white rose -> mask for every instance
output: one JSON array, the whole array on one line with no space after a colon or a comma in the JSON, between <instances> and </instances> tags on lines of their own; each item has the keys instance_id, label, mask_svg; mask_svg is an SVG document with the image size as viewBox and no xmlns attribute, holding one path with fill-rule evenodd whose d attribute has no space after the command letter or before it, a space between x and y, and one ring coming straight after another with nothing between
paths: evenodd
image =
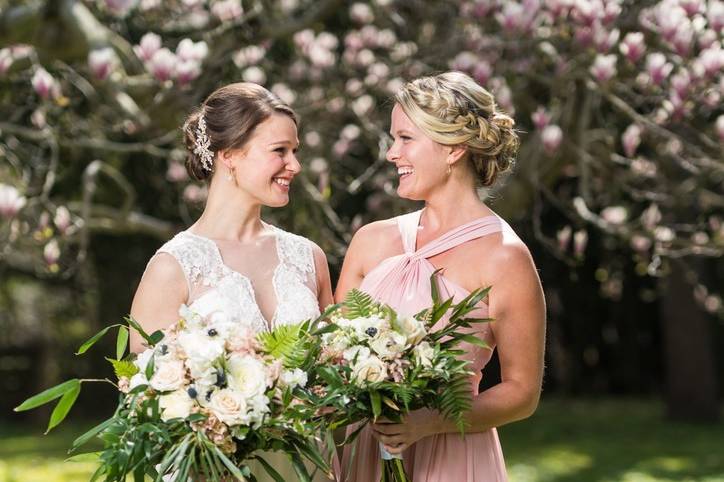
<instances>
[{"instance_id":1,"label":"white rose","mask_svg":"<svg viewBox=\"0 0 724 482\"><path fill-rule=\"evenodd\" d=\"M183 304L179 309L179 316L187 322L189 328L193 329L197 329L201 327L203 321L201 316L197 313L190 309L187 305Z\"/></svg>"},{"instance_id":2,"label":"white rose","mask_svg":"<svg viewBox=\"0 0 724 482\"><path fill-rule=\"evenodd\" d=\"M129 384L129 391L132 390L138 386L143 385L148 385L148 381L145 375L145 371L140 371L142 372L137 373L130 379Z\"/></svg>"},{"instance_id":3,"label":"white rose","mask_svg":"<svg viewBox=\"0 0 724 482\"><path fill-rule=\"evenodd\" d=\"M365 385L369 383L374 383L384 381L387 376L387 369L385 364L376 356L371 356L357 363L353 368L352 376L358 385Z\"/></svg>"},{"instance_id":4,"label":"white rose","mask_svg":"<svg viewBox=\"0 0 724 482\"><path fill-rule=\"evenodd\" d=\"M398 318L396 325L396 329L406 337L407 341L410 345L417 345L427 334L423 323L411 316L404 316L406 317Z\"/></svg>"},{"instance_id":5,"label":"white rose","mask_svg":"<svg viewBox=\"0 0 724 482\"><path fill-rule=\"evenodd\" d=\"M418 345L413 348L413 352L414 356L417 360L418 364L424 367L428 368L432 368L432 362L434 355L434 350L430 344L425 340Z\"/></svg>"},{"instance_id":6,"label":"white rose","mask_svg":"<svg viewBox=\"0 0 724 482\"><path fill-rule=\"evenodd\" d=\"M153 389L160 391L170 391L179 389L184 385L186 372L183 361L177 360L165 360L160 362L155 366L155 370L150 380L150 384Z\"/></svg>"},{"instance_id":7,"label":"white rose","mask_svg":"<svg viewBox=\"0 0 724 482\"><path fill-rule=\"evenodd\" d=\"M331 333L324 334L322 340L323 344L329 348L332 351L336 353L340 353L349 347L350 341L347 335L342 330L338 330Z\"/></svg>"},{"instance_id":8,"label":"white rose","mask_svg":"<svg viewBox=\"0 0 724 482\"><path fill-rule=\"evenodd\" d=\"M222 422L231 426L248 422L247 411L247 405L245 397L240 393L234 390L228 388L215 391L210 398L210 402L208 407L217 418Z\"/></svg>"},{"instance_id":9,"label":"white rose","mask_svg":"<svg viewBox=\"0 0 724 482\"><path fill-rule=\"evenodd\" d=\"M281 374L280 381L283 386L287 386L291 388L298 386L304 387L306 385L308 378L307 373L297 367L293 370L283 370Z\"/></svg>"},{"instance_id":10,"label":"white rose","mask_svg":"<svg viewBox=\"0 0 724 482\"><path fill-rule=\"evenodd\" d=\"M354 328L358 336L362 338L373 338L382 331L387 330L389 326L386 320L375 316L363 317L354 320Z\"/></svg>"},{"instance_id":11,"label":"white rose","mask_svg":"<svg viewBox=\"0 0 724 482\"><path fill-rule=\"evenodd\" d=\"M159 397L159 406L161 410L161 420L166 421L175 418L185 418L189 416L194 405L194 400L190 398L186 390L180 389L168 394L163 395Z\"/></svg>"},{"instance_id":12,"label":"white rose","mask_svg":"<svg viewBox=\"0 0 724 482\"><path fill-rule=\"evenodd\" d=\"M364 360L370 356L370 349L364 346L356 345L349 348L343 352L343 358L350 362L356 361L357 362Z\"/></svg>"},{"instance_id":13,"label":"white rose","mask_svg":"<svg viewBox=\"0 0 724 482\"><path fill-rule=\"evenodd\" d=\"M264 394L267 387L267 369L264 363L253 356L233 354L229 359L227 364L228 376L228 386L239 392L244 396L248 398Z\"/></svg>"},{"instance_id":14,"label":"white rose","mask_svg":"<svg viewBox=\"0 0 724 482\"><path fill-rule=\"evenodd\" d=\"M138 367L141 372L145 373L146 368L154 354L154 349L150 348L138 354L134 363Z\"/></svg>"},{"instance_id":15,"label":"white rose","mask_svg":"<svg viewBox=\"0 0 724 482\"><path fill-rule=\"evenodd\" d=\"M372 340L369 344L373 351L382 358L385 359L393 358L394 356L403 352L407 345L407 340L405 336L394 331L387 332L384 332Z\"/></svg>"},{"instance_id":16,"label":"white rose","mask_svg":"<svg viewBox=\"0 0 724 482\"><path fill-rule=\"evenodd\" d=\"M269 406L270 402L269 398L263 395L260 395L247 400L248 406L248 423L256 427L262 424L263 421L266 414L270 412Z\"/></svg>"},{"instance_id":17,"label":"white rose","mask_svg":"<svg viewBox=\"0 0 724 482\"><path fill-rule=\"evenodd\" d=\"M209 337L204 331L198 330L180 333L178 339L178 343L186 355L187 359L187 365L190 370L193 377L197 377L200 372L203 372L215 362L224 352L223 340L213 337Z\"/></svg>"}]
</instances>

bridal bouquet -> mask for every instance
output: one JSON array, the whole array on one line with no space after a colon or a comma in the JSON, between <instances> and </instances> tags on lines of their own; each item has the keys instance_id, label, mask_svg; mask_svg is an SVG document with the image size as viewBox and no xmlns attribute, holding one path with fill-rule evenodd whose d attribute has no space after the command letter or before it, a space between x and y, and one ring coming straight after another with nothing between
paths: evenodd
<instances>
[{"instance_id":1,"label":"bridal bouquet","mask_svg":"<svg viewBox=\"0 0 724 482\"><path fill-rule=\"evenodd\" d=\"M352 290L341 305L330 314L328 327L323 328L322 347L312 390L319 397L316 404L337 409L330 411L330 426L340 426L362 421L359 428L349 436L345 443L354 439L366 422L384 417L398 423L408 411L424 408L436 409L455 422L462 434L466 426L465 413L471 408L472 394L468 362L457 358L464 353L458 346L462 342L484 347L486 343L470 331L472 324L490 320L467 317L488 293L489 289L477 290L455 305L451 299L441 302L433 280L433 306L414 316L400 314L388 306L374 301L369 295L357 290ZM382 481L408 481L401 459L388 453L380 446L383 462ZM450 316L440 329L434 327L446 315Z\"/></svg>"},{"instance_id":2,"label":"bridal bouquet","mask_svg":"<svg viewBox=\"0 0 724 482\"><path fill-rule=\"evenodd\" d=\"M277 327L273 331L257 335L240 324L231 322L219 312L204 319L185 306L180 309L181 320L167 329L147 335L134 319L127 318L128 325L114 325L106 328L82 345L79 354L87 350L111 328L119 326L116 359L110 359L118 378L119 404L113 416L80 437L73 443L73 451L98 435L104 441L104 448L99 454L100 466L91 480L123 481L132 473L135 481L143 481L146 474L156 480L186 481L191 479L218 482L229 479L256 480L246 462L255 458L274 480L284 481L259 451L277 450L287 453L301 481L311 479L303 460L308 460L325 473L332 473L315 440L318 429L316 408L309 404L304 388L307 382L307 370L313 365L318 349L311 334L314 322ZM74 379L56 386L25 401L16 411L27 410L60 398L51 416L48 431L64 419L77 397L83 380ZM145 339L148 348L133 359L133 355L123 358L127 345L129 328L134 329Z\"/></svg>"}]
</instances>

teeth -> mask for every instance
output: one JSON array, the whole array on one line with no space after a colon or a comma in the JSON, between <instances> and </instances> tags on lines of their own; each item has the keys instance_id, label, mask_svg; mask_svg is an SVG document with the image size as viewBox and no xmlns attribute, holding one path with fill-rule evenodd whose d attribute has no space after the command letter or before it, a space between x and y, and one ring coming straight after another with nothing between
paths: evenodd
<instances>
[{"instance_id":1,"label":"teeth","mask_svg":"<svg viewBox=\"0 0 724 482\"><path fill-rule=\"evenodd\" d=\"M290 185L290 181L286 179L278 178L274 178L274 181L278 184L282 186L288 186Z\"/></svg>"},{"instance_id":2,"label":"teeth","mask_svg":"<svg viewBox=\"0 0 724 482\"><path fill-rule=\"evenodd\" d=\"M402 175L411 174L414 172L414 169L410 167L399 167L397 171L398 171L398 175Z\"/></svg>"}]
</instances>

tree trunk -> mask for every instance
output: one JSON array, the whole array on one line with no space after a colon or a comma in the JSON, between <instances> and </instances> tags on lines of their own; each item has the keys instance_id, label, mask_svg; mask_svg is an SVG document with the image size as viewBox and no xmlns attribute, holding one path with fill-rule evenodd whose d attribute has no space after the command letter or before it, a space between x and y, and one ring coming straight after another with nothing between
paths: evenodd
<instances>
[{"instance_id":1,"label":"tree trunk","mask_svg":"<svg viewBox=\"0 0 724 482\"><path fill-rule=\"evenodd\" d=\"M663 298L660 305L663 336L666 373L666 399L668 415L671 419L683 421L714 422L719 419L719 408L716 367L716 360L713 348L711 317L703 311L694 298L692 284L687 281L685 268L681 262L673 261L670 275L661 281L664 285L662 290ZM692 264L699 272L701 260L696 260Z\"/></svg>"}]
</instances>

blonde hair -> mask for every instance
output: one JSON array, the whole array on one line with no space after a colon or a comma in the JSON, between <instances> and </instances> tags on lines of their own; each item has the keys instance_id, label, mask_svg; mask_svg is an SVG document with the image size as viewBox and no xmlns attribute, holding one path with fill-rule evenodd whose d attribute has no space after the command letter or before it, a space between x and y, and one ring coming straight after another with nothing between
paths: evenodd
<instances>
[{"instance_id":1,"label":"blonde hair","mask_svg":"<svg viewBox=\"0 0 724 482\"><path fill-rule=\"evenodd\" d=\"M460 145L466 147L469 153L468 157L476 176L476 182L479 187L487 187L493 185L499 175L512 168L520 141L514 129L514 120L502 111L498 110L493 95L467 75L460 72L447 72L439 75L419 78L407 83L397 93L394 98L414 124L435 142L448 146Z\"/></svg>"}]
</instances>

